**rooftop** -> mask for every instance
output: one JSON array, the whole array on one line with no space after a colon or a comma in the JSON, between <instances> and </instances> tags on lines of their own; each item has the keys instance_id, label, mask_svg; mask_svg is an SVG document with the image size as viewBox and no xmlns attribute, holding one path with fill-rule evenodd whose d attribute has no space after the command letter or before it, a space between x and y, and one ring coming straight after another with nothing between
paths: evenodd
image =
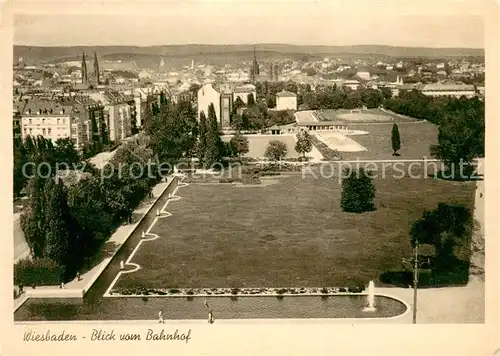
<instances>
[{"instance_id":1,"label":"rooftop","mask_svg":"<svg viewBox=\"0 0 500 356\"><path fill-rule=\"evenodd\" d=\"M434 83L432 84L428 84L422 87L421 91L475 91L475 89L474 85L456 84L444 84Z\"/></svg>"},{"instance_id":2,"label":"rooftop","mask_svg":"<svg viewBox=\"0 0 500 356\"><path fill-rule=\"evenodd\" d=\"M295 93L283 90L283 91L277 93L276 95L279 97L296 97L297 95Z\"/></svg>"}]
</instances>

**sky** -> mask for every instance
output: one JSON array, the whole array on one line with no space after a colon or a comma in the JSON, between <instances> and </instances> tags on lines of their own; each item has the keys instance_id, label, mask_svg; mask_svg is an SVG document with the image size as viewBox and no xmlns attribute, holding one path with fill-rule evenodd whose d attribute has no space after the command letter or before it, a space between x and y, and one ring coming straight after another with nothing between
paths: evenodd
<instances>
[{"instance_id":1,"label":"sky","mask_svg":"<svg viewBox=\"0 0 500 356\"><path fill-rule=\"evenodd\" d=\"M82 6L82 2L59 4L54 8L32 6L29 11L18 11L14 18L14 43L21 45L59 46L80 45L134 45L141 46L179 44L235 44L280 43L303 45L354 45L365 44L422 47L459 47L484 48L484 25L479 4L457 0L438 1L416 0L334 0L329 2L308 0L297 0L262 2L248 0L237 2L220 1L214 2L205 1L146 3L139 6L133 3L109 3L105 5Z\"/></svg>"}]
</instances>

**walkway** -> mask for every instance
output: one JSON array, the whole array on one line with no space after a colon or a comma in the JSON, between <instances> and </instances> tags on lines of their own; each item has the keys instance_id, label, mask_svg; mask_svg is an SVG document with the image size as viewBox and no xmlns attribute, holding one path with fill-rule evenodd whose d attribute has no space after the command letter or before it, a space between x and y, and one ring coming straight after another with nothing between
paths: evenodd
<instances>
[{"instance_id":1,"label":"walkway","mask_svg":"<svg viewBox=\"0 0 500 356\"><path fill-rule=\"evenodd\" d=\"M153 189L153 199L145 199L134 211L133 215L134 223L122 225L118 228L104 245L100 254L96 257L97 261L90 269L81 273L80 280L76 278L65 285L63 290L58 286L39 286L34 289L31 287L24 287L24 294L15 300L14 305L14 311L29 298L73 298L82 297L93 285L108 266L113 258L129 240L141 235L142 231L140 227L145 224L150 224L151 220L155 218L156 212L153 208L168 199L168 194L165 194L167 189L174 178L170 176L166 182L162 182L156 185Z\"/></svg>"},{"instance_id":2,"label":"walkway","mask_svg":"<svg viewBox=\"0 0 500 356\"><path fill-rule=\"evenodd\" d=\"M13 220L14 244L14 264L20 260L29 256L30 252L29 247L25 239L24 234L21 227L20 221L21 213L16 213Z\"/></svg>"}]
</instances>

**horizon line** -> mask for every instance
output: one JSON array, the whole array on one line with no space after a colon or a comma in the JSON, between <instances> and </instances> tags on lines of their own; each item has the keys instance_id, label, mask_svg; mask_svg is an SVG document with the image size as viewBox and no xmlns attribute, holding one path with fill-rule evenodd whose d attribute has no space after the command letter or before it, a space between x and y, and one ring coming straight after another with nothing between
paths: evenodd
<instances>
[{"instance_id":1,"label":"horizon line","mask_svg":"<svg viewBox=\"0 0 500 356\"><path fill-rule=\"evenodd\" d=\"M485 50L485 46L479 47L474 47L470 46L464 47L459 47L455 46L451 47L414 46L408 45L398 45L376 44L361 44L341 45L319 44L302 44L280 43L267 43L228 43L224 44L204 43L165 44L146 45L128 44L121 44L117 45L111 44L56 44L52 45L36 44L24 44L14 43L13 46L38 47L59 47L63 48L78 47L126 47L149 48L154 47L179 46L260 46L279 45L283 46L304 47L370 47L368 46L376 47L399 48L424 49L454 49L477 50Z\"/></svg>"}]
</instances>

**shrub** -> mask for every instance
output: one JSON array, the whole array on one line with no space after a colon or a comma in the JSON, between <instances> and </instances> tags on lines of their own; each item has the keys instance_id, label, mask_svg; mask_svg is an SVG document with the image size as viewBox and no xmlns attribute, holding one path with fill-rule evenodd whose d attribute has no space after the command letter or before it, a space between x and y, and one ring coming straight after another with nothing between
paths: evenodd
<instances>
[{"instance_id":1,"label":"shrub","mask_svg":"<svg viewBox=\"0 0 500 356\"><path fill-rule=\"evenodd\" d=\"M172 294L179 294L181 291L179 289L171 288L170 290L169 288L169 293Z\"/></svg>"},{"instance_id":2,"label":"shrub","mask_svg":"<svg viewBox=\"0 0 500 356\"><path fill-rule=\"evenodd\" d=\"M52 260L47 258L39 258L33 259L26 258L16 263L14 267L14 281L15 285L29 286L58 285L64 282L65 268Z\"/></svg>"},{"instance_id":3,"label":"shrub","mask_svg":"<svg viewBox=\"0 0 500 356\"><path fill-rule=\"evenodd\" d=\"M346 178L342 179L341 207L344 212L360 213L375 210L374 199L376 190L371 177L370 174L360 167L356 171L349 168L345 168L343 173Z\"/></svg>"},{"instance_id":4,"label":"shrub","mask_svg":"<svg viewBox=\"0 0 500 356\"><path fill-rule=\"evenodd\" d=\"M234 288L232 289L231 290L231 294L236 295L239 293L239 289L238 288Z\"/></svg>"},{"instance_id":5,"label":"shrub","mask_svg":"<svg viewBox=\"0 0 500 356\"><path fill-rule=\"evenodd\" d=\"M276 176L280 175L280 172L275 172L270 171L266 172L263 172L262 171L261 176Z\"/></svg>"},{"instance_id":6,"label":"shrub","mask_svg":"<svg viewBox=\"0 0 500 356\"><path fill-rule=\"evenodd\" d=\"M194 292L191 290L189 290L185 293L188 295L194 295Z\"/></svg>"},{"instance_id":7,"label":"shrub","mask_svg":"<svg viewBox=\"0 0 500 356\"><path fill-rule=\"evenodd\" d=\"M348 292L353 293L359 293L363 292L364 288L365 290L364 286L359 286L359 285L357 286L349 286L348 288Z\"/></svg>"},{"instance_id":8,"label":"shrub","mask_svg":"<svg viewBox=\"0 0 500 356\"><path fill-rule=\"evenodd\" d=\"M220 180L219 178L219 183L234 183L234 179L230 178L221 178Z\"/></svg>"},{"instance_id":9,"label":"shrub","mask_svg":"<svg viewBox=\"0 0 500 356\"><path fill-rule=\"evenodd\" d=\"M342 287L341 288L340 287L338 291L343 293L347 292L347 289Z\"/></svg>"},{"instance_id":10,"label":"shrub","mask_svg":"<svg viewBox=\"0 0 500 356\"><path fill-rule=\"evenodd\" d=\"M282 289L278 289L276 292L277 294L281 294L280 295L285 293L289 291L285 288L280 288Z\"/></svg>"},{"instance_id":11,"label":"shrub","mask_svg":"<svg viewBox=\"0 0 500 356\"><path fill-rule=\"evenodd\" d=\"M325 287L323 287L320 291L321 293L326 294L328 293L328 289Z\"/></svg>"}]
</instances>

